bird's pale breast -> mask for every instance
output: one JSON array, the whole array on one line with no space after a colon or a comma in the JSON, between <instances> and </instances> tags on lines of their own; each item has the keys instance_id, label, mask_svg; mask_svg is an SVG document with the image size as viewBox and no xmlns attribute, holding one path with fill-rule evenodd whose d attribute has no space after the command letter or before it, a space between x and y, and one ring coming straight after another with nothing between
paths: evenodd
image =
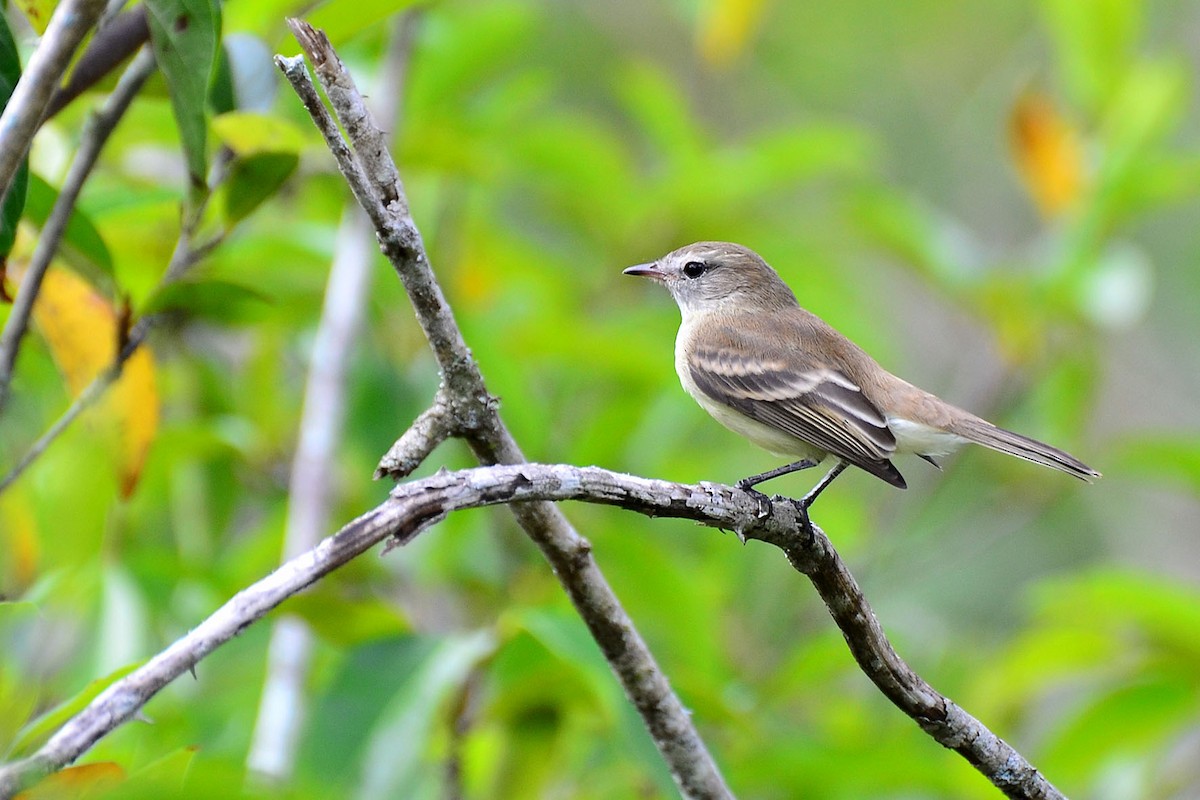
<instances>
[{"instance_id":1,"label":"bird's pale breast","mask_svg":"<svg viewBox=\"0 0 1200 800\"><path fill-rule=\"evenodd\" d=\"M712 417L726 428L748 439L755 444L774 454L786 457L809 458L819 461L826 457L828 453L775 427L761 423L705 394L696 384L687 363L685 343L691 332L686 316L677 336L675 359L675 365L682 387Z\"/></svg>"}]
</instances>

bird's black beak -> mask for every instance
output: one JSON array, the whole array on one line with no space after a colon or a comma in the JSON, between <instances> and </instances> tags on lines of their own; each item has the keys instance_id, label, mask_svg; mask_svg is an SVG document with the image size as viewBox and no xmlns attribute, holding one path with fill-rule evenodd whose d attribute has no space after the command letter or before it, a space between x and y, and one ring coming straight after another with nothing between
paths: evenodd
<instances>
[{"instance_id":1,"label":"bird's black beak","mask_svg":"<svg viewBox=\"0 0 1200 800\"><path fill-rule=\"evenodd\" d=\"M656 263L647 263L629 267L623 270L623 274L642 277L647 277L657 280L662 280L666 274Z\"/></svg>"}]
</instances>

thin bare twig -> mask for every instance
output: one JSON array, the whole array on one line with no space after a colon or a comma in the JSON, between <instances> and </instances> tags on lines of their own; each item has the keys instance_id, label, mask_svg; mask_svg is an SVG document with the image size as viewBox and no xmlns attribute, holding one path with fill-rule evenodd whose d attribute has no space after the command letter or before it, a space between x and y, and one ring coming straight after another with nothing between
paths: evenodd
<instances>
[{"instance_id":1,"label":"thin bare twig","mask_svg":"<svg viewBox=\"0 0 1200 800\"><path fill-rule=\"evenodd\" d=\"M440 392L432 406L418 416L402 436L393 444L382 458L374 474L376 479L386 476L395 479L407 477L444 441L456 433L454 413Z\"/></svg>"},{"instance_id":2,"label":"thin bare twig","mask_svg":"<svg viewBox=\"0 0 1200 800\"><path fill-rule=\"evenodd\" d=\"M95 25L105 7L106 0L64 0L54 11L46 30L24 71L0 117L0 199L7 193L20 164L26 156L31 142L44 116L48 104L80 42Z\"/></svg>"},{"instance_id":3,"label":"thin bare twig","mask_svg":"<svg viewBox=\"0 0 1200 800\"><path fill-rule=\"evenodd\" d=\"M71 718L33 756L0 768L0 798L6 798L43 775L71 763L111 731L132 718L162 688L284 600L385 539L408 541L430 521L457 510L493 504L572 500L617 506L650 516L685 518L713 527L737 531L742 538L760 540L782 548L794 566L812 579L871 679L942 744L961 753L1009 797L1056 800L1063 796L1007 743L915 675L893 650L874 614L820 527L805 531L790 500L772 503L769 514L760 518L759 499L732 487L706 483L687 485L615 473L595 467L527 464L485 467L440 474L396 487L387 501L345 526L341 531L234 596L206 620L134 672L111 685L78 714Z\"/></svg>"},{"instance_id":4,"label":"thin bare twig","mask_svg":"<svg viewBox=\"0 0 1200 800\"><path fill-rule=\"evenodd\" d=\"M452 400L460 431L481 463L519 464L526 459L503 421L432 270L385 138L373 121L357 88L326 37L302 21L289 19L290 27L308 56L353 147L348 147L318 98L301 59L275 58L324 136L354 194L372 220L380 246L400 277L440 366L444 393ZM696 798L726 798L732 796L691 719L591 555L591 546L552 504L532 502L509 507L523 529L543 553L638 712L684 796Z\"/></svg>"},{"instance_id":5,"label":"thin bare twig","mask_svg":"<svg viewBox=\"0 0 1200 800\"><path fill-rule=\"evenodd\" d=\"M156 66L153 52L148 47L142 49L122 75L113 91L99 109L89 116L83 131L79 147L68 169L67 174L52 211L41 231L34 251L0 338L0 411L6 403L21 342L45 273L56 254L84 184L90 175L107 140Z\"/></svg>"}]
</instances>

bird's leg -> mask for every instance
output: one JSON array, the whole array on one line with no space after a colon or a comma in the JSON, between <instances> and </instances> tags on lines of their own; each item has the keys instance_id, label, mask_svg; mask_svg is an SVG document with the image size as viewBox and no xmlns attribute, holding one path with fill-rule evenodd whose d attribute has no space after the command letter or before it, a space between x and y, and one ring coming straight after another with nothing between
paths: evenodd
<instances>
[{"instance_id":1,"label":"bird's leg","mask_svg":"<svg viewBox=\"0 0 1200 800\"><path fill-rule=\"evenodd\" d=\"M759 504L759 519L764 518L769 514L771 501L765 494L754 489L752 487L758 484L777 477L816 466L819 462L809 459L803 459L796 462L779 467L769 471L739 480L734 486L739 489L755 497Z\"/></svg>"},{"instance_id":2,"label":"bird's leg","mask_svg":"<svg viewBox=\"0 0 1200 800\"><path fill-rule=\"evenodd\" d=\"M802 518L803 526L811 532L811 522L809 517L808 510L819 494L845 470L850 463L844 460L840 460L802 499L793 502Z\"/></svg>"},{"instance_id":3,"label":"bird's leg","mask_svg":"<svg viewBox=\"0 0 1200 800\"><path fill-rule=\"evenodd\" d=\"M760 483L788 474L816 466L820 462L807 458L796 462L779 467L769 471L742 479L736 483L736 487L743 490L747 490Z\"/></svg>"}]
</instances>

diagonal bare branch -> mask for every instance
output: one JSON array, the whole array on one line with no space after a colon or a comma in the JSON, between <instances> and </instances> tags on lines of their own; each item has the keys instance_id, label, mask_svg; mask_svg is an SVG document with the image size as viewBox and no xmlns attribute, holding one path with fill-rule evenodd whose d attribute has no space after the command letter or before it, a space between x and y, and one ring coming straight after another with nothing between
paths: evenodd
<instances>
[{"instance_id":1,"label":"diagonal bare branch","mask_svg":"<svg viewBox=\"0 0 1200 800\"><path fill-rule=\"evenodd\" d=\"M289 20L290 27L308 56L350 142L349 146L319 99L301 59L276 56L277 62L321 131L361 206L372 220L381 249L398 273L438 362L442 377L442 391L453 407L459 431L482 464L519 464L526 459L503 421L435 277L384 136L374 122L354 82L325 36L300 20ZM552 504L531 502L510 507L519 524L544 554L639 713L685 797L724 798L732 796L688 714L592 557L591 546Z\"/></svg>"}]
</instances>

